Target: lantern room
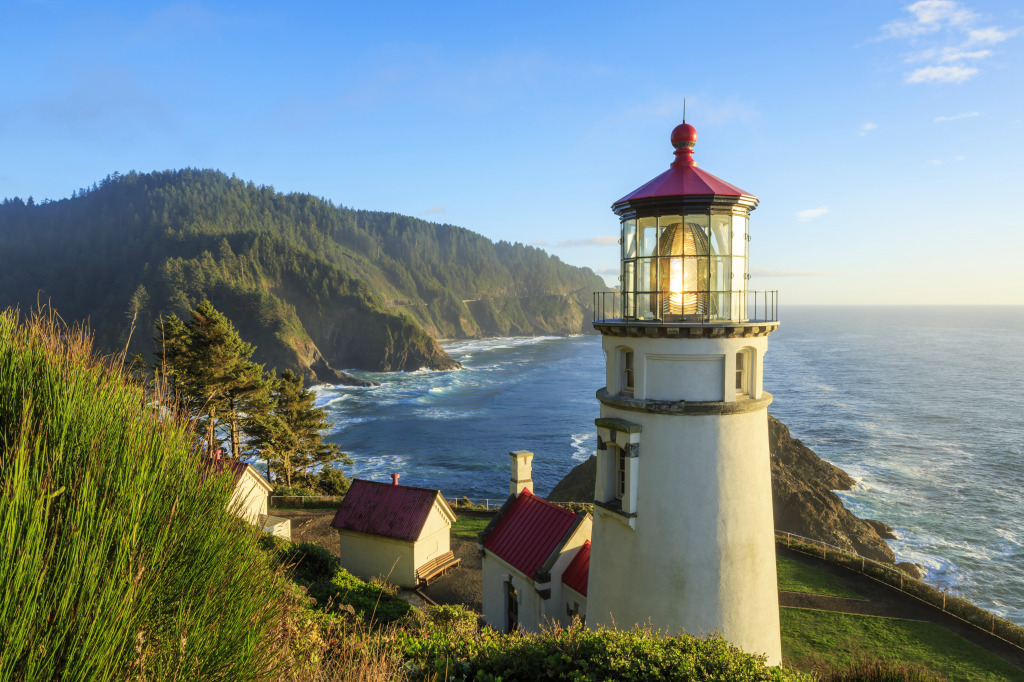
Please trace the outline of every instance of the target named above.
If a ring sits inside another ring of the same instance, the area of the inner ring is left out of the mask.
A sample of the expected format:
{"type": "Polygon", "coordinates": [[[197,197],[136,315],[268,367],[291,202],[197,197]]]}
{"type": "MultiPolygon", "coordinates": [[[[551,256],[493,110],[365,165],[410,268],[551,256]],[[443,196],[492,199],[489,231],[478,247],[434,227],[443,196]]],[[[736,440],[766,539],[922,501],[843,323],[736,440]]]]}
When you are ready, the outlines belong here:
{"type": "Polygon", "coordinates": [[[692,154],[697,137],[696,128],[684,122],[673,130],[671,136],[675,157],[668,170],[611,205],[621,222],[621,317],[626,320],[692,323],[742,322],[749,321],[747,281],[748,214],[759,204],[756,197],[698,168],[692,154]]]}

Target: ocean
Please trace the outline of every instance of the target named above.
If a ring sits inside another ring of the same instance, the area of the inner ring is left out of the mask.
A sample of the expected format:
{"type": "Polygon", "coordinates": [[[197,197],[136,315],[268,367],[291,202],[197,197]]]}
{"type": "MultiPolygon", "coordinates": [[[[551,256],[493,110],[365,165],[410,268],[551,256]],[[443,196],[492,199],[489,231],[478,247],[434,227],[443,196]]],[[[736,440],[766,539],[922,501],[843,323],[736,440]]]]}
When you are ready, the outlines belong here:
{"type": "MultiPolygon", "coordinates": [[[[858,481],[854,490],[839,493],[852,512],[894,526],[899,539],[890,542],[899,559],[924,565],[927,581],[1024,625],[1024,398],[1024,307],[827,307],[795,306],[782,309],[780,329],[769,337],[764,385],[775,397],[769,410],[820,456],[842,468],[858,481]]],[[[381,382],[379,387],[320,386],[317,399],[335,423],[328,437],[353,457],[349,475],[385,482],[396,471],[404,484],[440,488],[446,495],[501,502],[509,492],[509,450],[533,451],[536,492],[545,496],[565,473],[592,453],[596,443],[593,420],[599,412],[594,392],[604,385],[604,359],[598,335],[568,337],[504,338],[444,343],[445,349],[466,368],[450,372],[373,373],[349,370],[353,375],[381,382]]]]}

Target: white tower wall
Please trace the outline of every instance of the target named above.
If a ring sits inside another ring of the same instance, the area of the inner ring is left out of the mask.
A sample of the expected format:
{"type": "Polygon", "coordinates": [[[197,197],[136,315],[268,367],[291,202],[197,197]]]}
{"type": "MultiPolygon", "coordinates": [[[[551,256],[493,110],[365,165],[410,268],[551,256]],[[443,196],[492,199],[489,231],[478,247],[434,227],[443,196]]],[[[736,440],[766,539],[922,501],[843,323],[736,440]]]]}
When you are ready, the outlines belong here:
{"type": "Polygon", "coordinates": [[[771,396],[761,389],[761,366],[771,328],[740,325],[712,332],[698,328],[699,338],[687,338],[691,328],[681,327],[654,337],[604,334],[603,343],[607,358],[607,385],[598,395],[602,404],[598,426],[598,470],[589,582],[588,625],[626,627],[649,624],[669,634],[682,630],[697,635],[717,631],[747,652],[765,654],[770,665],[781,661],[767,417],[771,396]],[[625,351],[633,352],[632,391],[625,375],[625,351]],[[737,392],[737,354],[742,351],[744,371],[740,373],[741,392],[737,392]]]}

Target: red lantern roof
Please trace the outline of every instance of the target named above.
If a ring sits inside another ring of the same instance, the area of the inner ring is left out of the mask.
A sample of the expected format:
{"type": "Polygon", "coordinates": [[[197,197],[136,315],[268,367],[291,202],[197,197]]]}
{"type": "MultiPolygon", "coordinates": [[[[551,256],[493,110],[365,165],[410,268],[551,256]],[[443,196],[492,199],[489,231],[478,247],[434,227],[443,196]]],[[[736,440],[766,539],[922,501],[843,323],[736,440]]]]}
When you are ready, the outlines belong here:
{"type": "Polygon", "coordinates": [[[756,199],[752,194],[732,185],[709,173],[698,168],[693,156],[693,150],[697,137],[695,127],[684,122],[673,130],[671,138],[676,157],[668,170],[614,203],[613,207],[626,202],[633,202],[637,200],[665,197],[709,195],[745,197],[756,199]]]}

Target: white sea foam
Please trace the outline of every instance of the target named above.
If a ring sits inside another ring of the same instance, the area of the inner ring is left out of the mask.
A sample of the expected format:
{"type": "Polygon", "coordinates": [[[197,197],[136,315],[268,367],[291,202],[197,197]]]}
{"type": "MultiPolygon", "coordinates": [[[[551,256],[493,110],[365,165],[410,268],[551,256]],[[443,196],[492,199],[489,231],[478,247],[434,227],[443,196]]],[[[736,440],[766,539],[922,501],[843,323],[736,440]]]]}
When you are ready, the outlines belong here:
{"type": "Polygon", "coordinates": [[[596,444],[596,434],[592,432],[571,434],[571,442],[572,452],[571,456],[574,461],[581,462],[586,461],[594,452],[596,444]]]}

